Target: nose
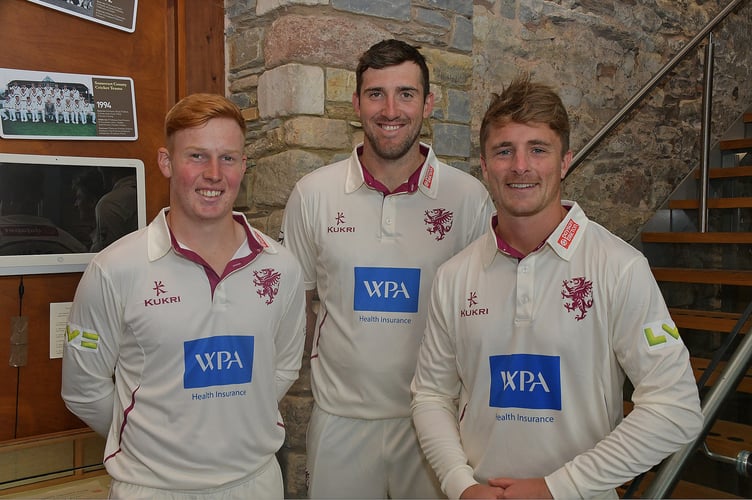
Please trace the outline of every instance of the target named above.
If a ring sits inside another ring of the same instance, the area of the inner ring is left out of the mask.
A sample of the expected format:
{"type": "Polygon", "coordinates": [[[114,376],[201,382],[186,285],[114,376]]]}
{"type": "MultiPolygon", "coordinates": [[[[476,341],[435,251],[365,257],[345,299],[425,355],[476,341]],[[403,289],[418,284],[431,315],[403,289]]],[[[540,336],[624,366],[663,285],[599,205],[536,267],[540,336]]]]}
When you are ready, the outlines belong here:
{"type": "Polygon", "coordinates": [[[215,181],[220,179],[221,175],[220,167],[219,162],[217,158],[211,158],[207,163],[206,167],[204,170],[204,177],[211,180],[215,181]]]}
{"type": "Polygon", "coordinates": [[[528,170],[528,163],[526,155],[517,153],[513,156],[512,163],[512,170],[516,173],[523,173],[528,170]]]}
{"type": "Polygon", "coordinates": [[[388,119],[396,119],[399,115],[397,108],[397,104],[395,96],[387,96],[384,100],[384,105],[383,112],[384,116],[388,119]]]}

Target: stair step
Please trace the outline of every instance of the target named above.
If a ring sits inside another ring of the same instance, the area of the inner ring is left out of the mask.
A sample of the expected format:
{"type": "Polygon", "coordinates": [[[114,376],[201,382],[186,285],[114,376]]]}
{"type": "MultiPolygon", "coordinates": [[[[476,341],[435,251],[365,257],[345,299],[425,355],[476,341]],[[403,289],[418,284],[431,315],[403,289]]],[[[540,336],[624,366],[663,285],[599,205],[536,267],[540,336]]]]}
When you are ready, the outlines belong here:
{"type": "MultiPolygon", "coordinates": [[[[740,318],[741,314],[728,312],[695,310],[674,308],[668,308],[673,320],[680,329],[704,330],[713,332],[730,333],[740,318]]],[[[742,328],[741,333],[747,332],[745,328],[742,328]]],[[[751,321],[748,321],[745,327],[749,325],[751,321]]]]}
{"type": "Polygon", "coordinates": [[[743,114],[743,121],[746,123],[752,123],[752,112],[748,112],[743,114]]]}
{"type": "Polygon", "coordinates": [[[752,271],[748,270],[695,269],[685,268],[675,268],[653,267],[652,271],[655,278],[658,282],[674,282],[687,283],[710,284],[718,284],[748,286],[752,286],[752,271]]]}
{"type": "MultiPolygon", "coordinates": [[[[740,167],[711,168],[708,173],[710,179],[726,178],[745,177],[752,176],[752,167],[746,166],[740,167]]],[[[695,169],[694,173],[694,177],[700,179],[700,169],[695,169]]]]}
{"type": "MultiPolygon", "coordinates": [[[[732,198],[709,198],[707,204],[708,208],[752,208],[752,197],[736,197],[732,198]]],[[[668,204],[668,209],[695,209],[699,208],[699,200],[695,199],[686,199],[682,200],[670,200],[668,204]]]]}
{"type": "MultiPolygon", "coordinates": [[[[705,358],[691,357],[690,360],[696,380],[699,380],[711,361],[705,358]]],[[[748,369],[736,389],[737,392],[742,392],[748,394],[752,394],[752,370],[748,369]]],[[[726,365],[725,362],[720,362],[706,383],[708,387],[712,386],[723,372],[726,365]]],[[[752,428],[750,428],[748,439],[748,442],[752,443],[752,428]]]]}
{"type": "Polygon", "coordinates": [[[728,151],[743,150],[752,149],[752,138],[742,138],[738,139],[734,139],[724,140],[720,141],[719,146],[721,151],[728,151]]]}
{"type": "Polygon", "coordinates": [[[698,232],[645,232],[640,236],[643,243],[687,243],[710,244],[748,244],[752,243],[752,232],[706,232],[702,233],[698,232]]]}
{"type": "MultiPolygon", "coordinates": [[[[671,493],[670,498],[685,499],[732,499],[743,498],[731,494],[727,492],[682,480],[679,480],[671,493]]],[[[649,471],[640,483],[631,497],[632,498],[642,498],[642,495],[655,477],[655,473],[649,471]]],[[[630,483],[630,482],[621,487],[617,488],[617,493],[620,498],[623,498],[630,483]]]]}
{"type": "MultiPolygon", "coordinates": [[[[752,426],[724,420],[716,420],[705,438],[705,442],[709,450],[714,453],[733,458],[741,451],[752,449],[752,426]]],[[[680,481],[672,493],[671,498],[740,498],[727,492],[684,481],[680,481]]],[[[653,474],[649,472],[638,488],[639,492],[644,491],[649,484],[649,479],[652,479],[653,474]]],[[[625,417],[632,409],[634,404],[630,401],[624,401],[624,413],[625,417]]],[[[638,495],[632,498],[640,498],[638,495]]],[[[623,491],[619,490],[620,496],[623,491]]]]}

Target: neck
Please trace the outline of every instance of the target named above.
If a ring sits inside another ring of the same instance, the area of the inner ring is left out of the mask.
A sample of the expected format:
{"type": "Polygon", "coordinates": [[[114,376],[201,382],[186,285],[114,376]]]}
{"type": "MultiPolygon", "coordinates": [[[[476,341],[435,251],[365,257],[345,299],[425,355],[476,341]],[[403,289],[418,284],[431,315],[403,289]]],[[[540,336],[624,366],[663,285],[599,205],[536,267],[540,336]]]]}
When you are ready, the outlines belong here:
{"type": "Polygon", "coordinates": [[[175,238],[182,244],[188,247],[208,263],[220,277],[226,266],[246,239],[245,229],[233,219],[231,214],[219,221],[208,221],[202,224],[197,224],[193,221],[188,221],[170,211],[167,215],[167,223],[175,238]]]}
{"type": "Polygon", "coordinates": [[[498,222],[494,232],[512,247],[526,256],[540,246],[543,241],[547,239],[566,216],[567,211],[562,205],[552,207],[548,212],[542,212],[529,216],[512,216],[499,210],[498,222]]]}
{"type": "Polygon", "coordinates": [[[375,179],[385,186],[391,191],[393,191],[403,184],[415,170],[419,168],[425,162],[426,156],[422,154],[419,143],[416,142],[414,146],[406,154],[399,158],[391,160],[383,158],[375,153],[366,143],[360,156],[361,165],[365,167],[375,179]]]}

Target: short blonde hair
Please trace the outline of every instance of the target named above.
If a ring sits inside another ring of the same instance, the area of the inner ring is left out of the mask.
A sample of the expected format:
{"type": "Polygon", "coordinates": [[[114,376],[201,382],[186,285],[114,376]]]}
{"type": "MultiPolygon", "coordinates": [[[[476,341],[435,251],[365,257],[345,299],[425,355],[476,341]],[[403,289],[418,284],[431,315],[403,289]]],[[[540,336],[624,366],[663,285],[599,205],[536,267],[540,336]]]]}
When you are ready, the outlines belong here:
{"type": "Polygon", "coordinates": [[[500,94],[492,93],[492,101],[483,118],[480,131],[480,138],[481,154],[485,156],[485,145],[492,126],[499,127],[512,122],[523,124],[532,123],[542,123],[548,125],[553,131],[559,135],[562,145],[562,156],[569,150],[570,123],[566,109],[557,93],[549,86],[531,81],[529,75],[522,75],[515,78],[500,94]]]}

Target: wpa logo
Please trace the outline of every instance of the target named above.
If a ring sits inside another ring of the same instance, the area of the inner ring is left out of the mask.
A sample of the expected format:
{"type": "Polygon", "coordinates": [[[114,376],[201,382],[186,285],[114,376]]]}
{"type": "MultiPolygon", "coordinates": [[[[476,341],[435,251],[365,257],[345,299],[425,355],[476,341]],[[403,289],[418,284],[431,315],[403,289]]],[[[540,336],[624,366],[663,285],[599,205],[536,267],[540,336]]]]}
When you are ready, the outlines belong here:
{"type": "Polygon", "coordinates": [[[489,359],[491,378],[489,402],[490,407],[507,408],[540,409],[561,410],[561,389],[560,358],[556,356],[534,355],[529,354],[493,355],[489,359]]]}
{"type": "Polygon", "coordinates": [[[420,269],[416,268],[357,267],[355,268],[354,311],[404,312],[417,312],[418,308],[420,285],[420,269]]]}
{"type": "Polygon", "coordinates": [[[254,336],[218,336],[184,342],[184,388],[189,389],[205,387],[247,383],[251,382],[253,368],[254,346],[254,336]]]}

